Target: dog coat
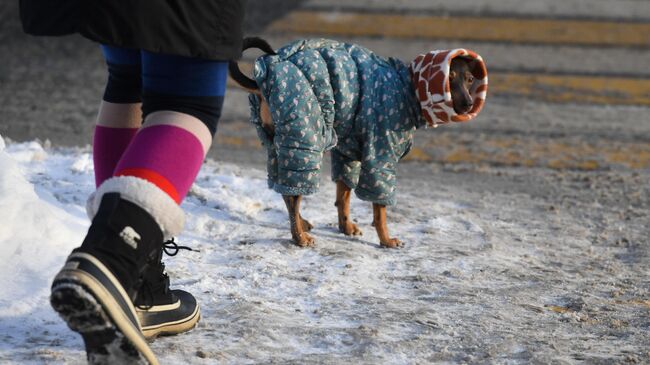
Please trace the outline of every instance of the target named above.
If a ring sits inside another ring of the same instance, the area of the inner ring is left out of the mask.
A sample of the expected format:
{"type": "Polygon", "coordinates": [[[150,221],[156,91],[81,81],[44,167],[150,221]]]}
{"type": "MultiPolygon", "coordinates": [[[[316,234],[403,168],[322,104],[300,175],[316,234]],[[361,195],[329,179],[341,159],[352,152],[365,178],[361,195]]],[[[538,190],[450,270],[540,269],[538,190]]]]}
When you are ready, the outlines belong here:
{"type": "Polygon", "coordinates": [[[383,58],[360,46],[323,39],[312,39],[294,42],[278,50],[276,55],[264,55],[255,61],[254,75],[262,93],[269,104],[275,127],[275,135],[272,139],[262,126],[259,101],[255,95],[250,96],[251,120],[268,152],[268,185],[279,193],[286,195],[306,195],[318,191],[323,153],[332,147],[332,181],[342,180],[353,189],[360,199],[390,206],[395,203],[396,163],[411,150],[413,131],[423,126],[436,126],[443,123],[467,121],[475,117],[481,110],[487,93],[487,71],[481,57],[472,51],[462,49],[435,51],[419,56],[408,66],[395,58],[383,58]],[[475,80],[469,91],[474,100],[473,107],[468,114],[459,115],[454,113],[448,77],[451,60],[460,56],[467,60],[475,80]]]}
{"type": "Polygon", "coordinates": [[[393,204],[396,181],[396,163],[410,151],[414,129],[426,125],[414,91],[408,66],[399,60],[391,58],[385,59],[360,46],[322,39],[296,41],[278,50],[276,55],[263,55],[255,61],[254,77],[269,105],[275,127],[273,139],[262,126],[259,101],[255,95],[250,94],[251,119],[268,153],[268,186],[283,195],[311,194],[318,190],[323,153],[332,147],[332,180],[342,179],[360,199],[388,205],[393,204]]]}

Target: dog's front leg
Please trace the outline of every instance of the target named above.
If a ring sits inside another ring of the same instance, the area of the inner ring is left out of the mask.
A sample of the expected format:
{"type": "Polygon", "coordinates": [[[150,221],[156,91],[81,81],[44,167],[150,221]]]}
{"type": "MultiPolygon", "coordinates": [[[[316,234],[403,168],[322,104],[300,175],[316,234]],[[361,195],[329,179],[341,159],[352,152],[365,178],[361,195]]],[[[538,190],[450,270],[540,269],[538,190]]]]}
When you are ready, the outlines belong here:
{"type": "Polygon", "coordinates": [[[350,216],[350,206],[351,188],[346,185],[343,181],[339,180],[336,183],[336,200],[335,205],[338,211],[338,221],[339,231],[344,234],[350,236],[350,235],[355,236],[362,235],[362,232],[356,224],[352,223],[350,216]]]}
{"type": "Polygon", "coordinates": [[[386,207],[385,205],[373,203],[373,225],[377,232],[380,242],[381,246],[392,248],[395,248],[401,245],[400,239],[394,238],[390,238],[387,226],[386,213],[386,207]]]}
{"type": "MultiPolygon", "coordinates": [[[[283,195],[283,198],[287,207],[291,228],[292,237],[295,243],[302,247],[314,245],[314,240],[306,231],[305,233],[306,228],[300,213],[300,204],[302,199],[302,195],[283,195]]],[[[307,224],[311,225],[307,221],[307,224]]]]}

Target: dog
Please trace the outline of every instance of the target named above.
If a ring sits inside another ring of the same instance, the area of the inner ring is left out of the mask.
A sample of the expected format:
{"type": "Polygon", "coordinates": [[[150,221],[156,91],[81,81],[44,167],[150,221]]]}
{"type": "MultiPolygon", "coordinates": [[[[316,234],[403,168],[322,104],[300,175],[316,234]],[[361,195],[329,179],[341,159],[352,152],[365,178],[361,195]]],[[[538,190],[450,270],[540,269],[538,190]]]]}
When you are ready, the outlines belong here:
{"type": "Polygon", "coordinates": [[[487,90],[487,71],[481,57],[469,50],[434,51],[419,56],[409,65],[393,58],[383,58],[361,46],[324,39],[311,39],[295,41],[276,51],[263,38],[244,38],[243,50],[256,47],[266,53],[255,60],[254,80],[243,74],[234,60],[229,63],[230,76],[240,86],[249,92],[251,119],[268,154],[269,187],[281,194],[287,208],[293,242],[300,246],[312,246],[315,240],[309,233],[313,227],[300,213],[302,196],[318,191],[322,156],[331,149],[332,161],[332,179],[336,184],[336,202],[339,231],[349,237],[363,234],[350,217],[350,199],[353,188],[358,198],[373,202],[373,222],[381,247],[397,248],[403,243],[397,238],[391,237],[387,226],[386,207],[393,204],[396,184],[396,163],[410,151],[414,131],[419,128],[452,122],[462,122],[474,118],[483,106],[487,90]]]}

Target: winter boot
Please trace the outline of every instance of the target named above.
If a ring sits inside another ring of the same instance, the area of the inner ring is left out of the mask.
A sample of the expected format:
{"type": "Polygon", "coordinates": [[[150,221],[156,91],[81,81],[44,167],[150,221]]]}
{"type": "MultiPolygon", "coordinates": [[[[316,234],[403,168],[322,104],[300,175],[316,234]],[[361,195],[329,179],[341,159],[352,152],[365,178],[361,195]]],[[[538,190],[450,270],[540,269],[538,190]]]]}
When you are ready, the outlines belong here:
{"type": "Polygon", "coordinates": [[[160,335],[173,335],[188,331],[195,327],[200,318],[200,310],[196,299],[189,293],[182,290],[169,290],[169,277],[165,272],[165,266],[162,262],[163,249],[168,255],[173,256],[181,249],[190,249],[189,247],[178,246],[173,239],[164,243],[149,263],[147,270],[143,273],[141,286],[134,303],[137,315],[140,322],[143,335],[148,339],[152,339],[160,335]],[[168,252],[167,248],[177,250],[173,252],[168,252]]]}
{"type": "Polygon", "coordinates": [[[72,252],[63,268],[54,278],[50,300],[51,304],[72,330],[80,333],[84,340],[88,360],[90,364],[158,363],[141,332],[137,314],[132,303],[140,287],[141,277],[152,259],[158,254],[163,238],[161,227],[146,210],[128,200],[123,199],[119,193],[111,192],[100,195],[99,205],[87,235],[81,246],[72,252]]]}

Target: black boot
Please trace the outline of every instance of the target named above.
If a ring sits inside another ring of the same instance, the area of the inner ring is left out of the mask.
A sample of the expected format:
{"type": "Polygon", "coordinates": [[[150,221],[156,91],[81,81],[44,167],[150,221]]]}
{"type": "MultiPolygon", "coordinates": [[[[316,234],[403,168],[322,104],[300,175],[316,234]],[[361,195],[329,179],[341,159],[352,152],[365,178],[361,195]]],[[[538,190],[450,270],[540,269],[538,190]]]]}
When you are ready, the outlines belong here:
{"type": "Polygon", "coordinates": [[[156,256],[150,260],[147,270],[143,273],[141,286],[134,303],[141,326],[142,333],[148,340],[161,335],[173,335],[188,331],[195,327],[200,318],[200,310],[196,299],[188,292],[181,290],[170,290],[169,277],[165,272],[165,266],[162,262],[163,249],[168,255],[173,256],[181,249],[192,249],[184,246],[179,246],[172,240],[165,242],[157,252],[156,256]],[[167,247],[176,251],[168,251],[167,247]]]}
{"type": "Polygon", "coordinates": [[[52,306],[67,323],[72,330],[81,334],[85,343],[88,361],[93,364],[158,363],[141,332],[136,312],[132,302],[140,287],[140,279],[148,264],[160,249],[163,235],[159,226],[149,213],[135,204],[121,198],[119,193],[108,193],[102,196],[100,205],[85,239],[81,246],[72,252],[63,268],[54,279],[50,301],[52,306]]]}

